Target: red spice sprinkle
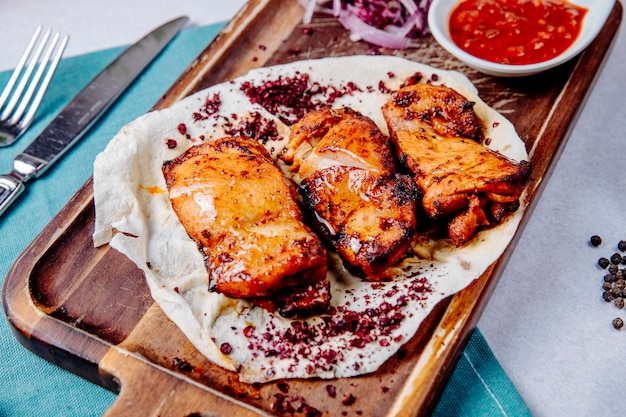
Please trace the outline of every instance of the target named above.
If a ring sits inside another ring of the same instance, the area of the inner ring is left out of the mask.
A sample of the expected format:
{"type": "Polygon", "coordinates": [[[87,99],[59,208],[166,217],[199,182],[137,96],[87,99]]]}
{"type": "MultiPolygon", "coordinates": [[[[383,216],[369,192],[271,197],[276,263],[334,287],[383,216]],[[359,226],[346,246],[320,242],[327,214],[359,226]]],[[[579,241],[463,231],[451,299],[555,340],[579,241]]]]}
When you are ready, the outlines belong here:
{"type": "Polygon", "coordinates": [[[272,410],[281,415],[287,414],[292,415],[300,413],[306,417],[321,417],[323,413],[315,408],[307,404],[305,400],[301,397],[297,396],[288,397],[280,393],[276,393],[274,396],[274,400],[270,406],[272,410]],[[298,407],[294,407],[295,404],[298,407]]]}
{"type": "Polygon", "coordinates": [[[167,139],[166,142],[167,147],[170,149],[176,148],[177,146],[177,141],[173,139],[167,139]]]}
{"type": "Polygon", "coordinates": [[[245,327],[243,331],[244,336],[248,338],[252,337],[254,334],[255,327],[251,325],[249,325],[245,327]]]}
{"type": "Polygon", "coordinates": [[[417,72],[412,75],[403,81],[403,82],[400,87],[405,87],[414,85],[420,82],[423,77],[423,75],[421,72],[417,72]]]}
{"type": "Polygon", "coordinates": [[[180,123],[177,127],[178,130],[181,135],[185,135],[187,132],[187,128],[185,124],[184,123],[180,123]]]}
{"type": "Polygon", "coordinates": [[[277,388],[283,393],[287,394],[289,391],[289,386],[287,383],[283,382],[278,382],[277,384],[277,388]]]}
{"type": "Polygon", "coordinates": [[[326,390],[329,396],[329,397],[334,398],[336,397],[336,387],[333,385],[329,385],[326,385],[326,390]]]}
{"type": "Polygon", "coordinates": [[[484,141],[487,146],[489,146],[491,144],[492,140],[492,139],[488,137],[487,139],[486,137],[484,141]]]}
{"type": "MultiPolygon", "coordinates": [[[[320,315],[320,322],[313,324],[303,321],[292,321],[288,329],[280,329],[269,326],[254,332],[243,330],[249,341],[248,347],[254,355],[291,360],[294,367],[304,357],[310,362],[305,365],[306,372],[313,374],[318,370],[329,370],[346,360],[345,352],[351,349],[359,350],[368,344],[374,343],[382,345],[393,342],[402,342],[404,336],[396,333],[405,317],[404,309],[409,302],[419,302],[427,299],[432,291],[427,279],[420,270],[414,270],[410,278],[384,291],[396,296],[390,297],[388,302],[359,311],[352,310],[347,305],[331,307],[327,313],[320,315]],[[322,348],[327,340],[335,340],[339,343],[335,349],[322,348]],[[403,295],[396,294],[401,285],[403,295]]],[[[372,290],[382,290],[382,284],[371,283],[372,290]]],[[[365,365],[358,361],[350,364],[357,369],[365,365]]],[[[406,351],[400,350],[397,357],[406,356],[406,351]]]]}
{"type": "Polygon", "coordinates": [[[366,346],[367,342],[367,340],[363,339],[354,339],[350,342],[350,346],[359,348],[363,348],[366,346]]]}
{"type": "Polygon", "coordinates": [[[182,359],[175,357],[172,361],[172,365],[179,370],[186,372],[189,372],[193,370],[193,366],[188,362],[182,359]]]}
{"type": "Polygon", "coordinates": [[[236,125],[231,123],[230,126],[225,125],[225,131],[228,135],[235,136],[246,136],[257,140],[264,144],[271,140],[278,140],[280,137],[275,121],[264,118],[259,112],[252,112],[247,117],[239,119],[236,125]]]}
{"type": "Polygon", "coordinates": [[[289,401],[285,401],[286,397],[282,394],[278,393],[274,395],[274,400],[271,405],[271,409],[279,414],[283,414],[288,413],[293,415],[295,413],[295,409],[289,401]]]}
{"type": "Polygon", "coordinates": [[[205,120],[219,111],[221,104],[221,99],[219,93],[215,93],[212,97],[206,97],[203,107],[199,109],[199,111],[192,114],[194,121],[205,120]]]}
{"type": "Polygon", "coordinates": [[[291,125],[298,121],[308,112],[331,106],[340,97],[351,94],[356,91],[362,91],[353,82],[345,85],[323,85],[318,82],[311,82],[309,74],[297,72],[293,77],[285,77],[281,76],[272,80],[268,80],[256,85],[249,81],[245,82],[241,85],[241,91],[245,93],[253,104],[259,104],[272,114],[276,116],[285,124],[291,125]]]}
{"type": "Polygon", "coordinates": [[[263,50],[263,51],[267,49],[267,47],[265,45],[261,44],[257,47],[261,50],[263,50]]]}
{"type": "Polygon", "coordinates": [[[388,94],[392,92],[392,90],[387,87],[384,82],[385,81],[380,80],[378,84],[378,91],[384,94],[388,94]]]}
{"type": "Polygon", "coordinates": [[[310,27],[304,27],[303,30],[303,34],[308,35],[312,35],[314,33],[314,29],[310,27]]]}
{"type": "Polygon", "coordinates": [[[348,406],[349,406],[355,403],[356,399],[352,394],[350,394],[344,398],[342,402],[343,405],[348,406]]]}
{"type": "Polygon", "coordinates": [[[232,351],[232,347],[229,343],[225,342],[220,345],[220,352],[226,355],[230,354],[232,351]]]}
{"type": "Polygon", "coordinates": [[[322,412],[311,406],[305,403],[298,408],[298,412],[302,413],[307,417],[320,417],[322,416],[322,412]]]}

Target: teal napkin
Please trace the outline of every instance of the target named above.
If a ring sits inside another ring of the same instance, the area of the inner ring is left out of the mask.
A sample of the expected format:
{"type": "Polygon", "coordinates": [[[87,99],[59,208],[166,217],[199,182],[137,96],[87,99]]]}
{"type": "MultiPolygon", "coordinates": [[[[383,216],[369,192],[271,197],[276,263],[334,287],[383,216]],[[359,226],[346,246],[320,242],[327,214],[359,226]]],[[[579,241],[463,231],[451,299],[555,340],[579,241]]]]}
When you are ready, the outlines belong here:
{"type": "MultiPolygon", "coordinates": [[[[176,38],[147,70],[100,120],[96,126],[42,177],[28,184],[27,191],[0,219],[0,277],[4,278],[19,255],[92,174],[93,161],[122,126],[148,111],[167,89],[222,28],[222,24],[186,29],[176,38]]],[[[49,416],[101,416],[116,399],[116,395],[43,360],[20,345],[12,334],[4,318],[0,323],[0,417],[49,416]]],[[[531,416],[527,407],[497,361],[480,332],[475,329],[434,412],[434,416],[531,416]]],[[[12,146],[0,149],[0,173],[10,173],[13,157],[22,151],[76,93],[125,48],[115,48],[81,56],[63,59],[54,77],[33,125],[25,136],[12,146]]],[[[0,76],[0,86],[5,85],[11,72],[2,72],[0,76]]]]}

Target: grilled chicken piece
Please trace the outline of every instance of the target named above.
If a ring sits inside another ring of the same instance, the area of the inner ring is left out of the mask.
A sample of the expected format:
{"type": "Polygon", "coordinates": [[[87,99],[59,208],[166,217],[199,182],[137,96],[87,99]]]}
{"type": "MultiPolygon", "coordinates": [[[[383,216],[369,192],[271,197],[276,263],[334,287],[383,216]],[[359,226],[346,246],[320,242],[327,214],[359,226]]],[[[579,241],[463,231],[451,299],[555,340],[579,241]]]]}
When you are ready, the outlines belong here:
{"type": "Polygon", "coordinates": [[[385,272],[405,255],[415,233],[417,189],[409,177],[395,173],[395,160],[388,138],[381,133],[374,122],[352,110],[344,108],[320,110],[309,114],[293,127],[283,159],[293,163],[292,167],[301,181],[300,191],[305,207],[313,220],[316,229],[336,250],[347,269],[356,275],[369,280],[378,280],[386,278],[385,272]]]}
{"type": "Polygon", "coordinates": [[[393,93],[391,98],[383,107],[383,114],[399,158],[414,175],[414,179],[423,195],[422,205],[426,214],[433,219],[455,217],[449,225],[449,233],[458,247],[469,241],[477,229],[488,224],[489,219],[484,211],[487,205],[497,204],[495,208],[486,211],[501,214],[501,209],[515,207],[531,173],[530,162],[516,162],[482,145],[482,123],[473,110],[473,103],[454,90],[444,86],[435,86],[428,84],[414,84],[403,88],[393,93]],[[478,205],[475,195],[486,200],[478,205]]]}
{"type": "Polygon", "coordinates": [[[391,151],[388,138],[383,135],[372,120],[349,108],[331,109],[329,108],[309,113],[298,123],[293,126],[288,144],[281,157],[284,161],[292,164],[291,171],[297,173],[297,177],[301,180],[320,170],[333,166],[347,166],[365,169],[381,175],[389,175],[395,171],[395,157],[391,151]]]}
{"type": "Polygon", "coordinates": [[[382,176],[360,168],[341,166],[335,166],[316,172],[301,183],[301,191],[306,209],[312,213],[317,223],[317,229],[333,246],[348,269],[356,275],[369,280],[379,280],[385,278],[385,272],[405,255],[414,235],[416,227],[415,209],[416,203],[416,189],[410,178],[403,175],[382,176]]]}
{"type": "Polygon", "coordinates": [[[478,198],[475,194],[470,194],[468,197],[468,209],[455,216],[449,224],[448,229],[450,238],[456,242],[466,242],[470,240],[476,230],[481,226],[486,226],[490,224],[478,198]]]}
{"type": "Polygon", "coordinates": [[[302,214],[296,201],[297,193],[295,186],[282,173],[263,146],[249,138],[228,137],[192,147],[176,159],[164,163],[163,170],[173,209],[189,235],[197,244],[204,257],[209,276],[209,289],[236,298],[250,299],[258,304],[274,305],[282,315],[287,316],[317,313],[327,308],[330,301],[329,283],[326,279],[327,266],[325,248],[317,236],[302,221],[302,214]]]}

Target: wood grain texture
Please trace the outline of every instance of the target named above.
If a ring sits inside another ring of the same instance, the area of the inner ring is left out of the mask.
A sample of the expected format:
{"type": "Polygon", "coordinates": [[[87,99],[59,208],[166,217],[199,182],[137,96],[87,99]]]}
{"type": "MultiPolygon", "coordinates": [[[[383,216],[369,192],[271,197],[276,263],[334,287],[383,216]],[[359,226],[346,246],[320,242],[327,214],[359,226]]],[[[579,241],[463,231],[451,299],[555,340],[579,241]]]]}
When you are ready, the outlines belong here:
{"type": "MultiPolygon", "coordinates": [[[[311,406],[330,416],[360,412],[364,416],[428,416],[498,280],[500,271],[514,248],[518,233],[504,255],[465,290],[439,303],[412,340],[375,373],[354,378],[330,380],[293,380],[251,385],[239,382],[236,374],[216,367],[199,354],[184,336],[153,302],[141,272],[128,259],[109,247],[93,248],[91,241],[94,216],[92,183],[90,179],[17,260],[5,280],[3,295],[4,310],[17,338],[29,349],[48,360],[121,395],[106,415],[214,416],[293,415],[276,412],[280,405],[311,406]],[[329,384],[337,391],[333,398],[327,393],[329,384]],[[345,406],[344,399],[351,395],[356,401],[345,406]]],[[[530,204],[522,223],[523,228],[558,157],[621,23],[622,7],[618,1],[603,31],[589,48],[575,60],[545,73],[520,79],[499,79],[483,75],[459,63],[429,37],[420,41],[420,47],[409,51],[376,50],[380,53],[397,55],[444,69],[455,69],[467,74],[485,101],[512,121],[528,148],[535,171],[529,188],[530,204]]],[[[348,35],[335,20],[317,16],[311,25],[313,34],[305,34],[301,25],[302,9],[292,0],[251,0],[203,52],[155,106],[161,109],[200,89],[245,73],[252,68],[310,58],[373,53],[369,44],[350,42],[348,35]]]]}

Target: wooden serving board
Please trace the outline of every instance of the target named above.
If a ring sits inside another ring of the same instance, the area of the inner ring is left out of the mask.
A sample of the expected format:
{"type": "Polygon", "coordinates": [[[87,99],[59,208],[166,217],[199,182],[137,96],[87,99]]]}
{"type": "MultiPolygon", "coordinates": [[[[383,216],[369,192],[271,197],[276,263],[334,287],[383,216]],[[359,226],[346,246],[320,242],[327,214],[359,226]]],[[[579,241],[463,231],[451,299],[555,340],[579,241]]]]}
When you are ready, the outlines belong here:
{"type": "MultiPolygon", "coordinates": [[[[498,280],[499,273],[514,248],[519,232],[504,255],[465,290],[439,303],[412,340],[373,374],[347,379],[325,380],[292,380],[250,385],[238,382],[237,374],[220,369],[204,359],[152,300],[141,272],[122,255],[108,247],[94,248],[91,240],[94,220],[92,184],[89,180],[16,261],[6,279],[3,294],[4,309],[18,339],[29,349],[48,360],[120,394],[106,415],[213,416],[307,415],[307,408],[291,413],[288,407],[298,408],[303,404],[321,411],[323,415],[402,416],[429,415],[441,391],[498,280]],[[333,386],[337,396],[328,395],[327,386],[333,386]],[[355,402],[344,404],[349,395],[355,402]]],[[[405,51],[378,50],[384,54],[393,54],[444,69],[456,69],[466,74],[475,84],[484,100],[511,120],[527,146],[535,172],[529,188],[530,202],[522,228],[566,141],[570,129],[614,39],[622,16],[622,5],[618,2],[597,40],[575,60],[538,76],[516,79],[498,79],[475,72],[448,55],[431,37],[420,40],[421,47],[405,51]]],[[[177,81],[154,108],[163,108],[191,93],[242,74],[252,68],[310,58],[372,53],[370,45],[351,42],[345,30],[333,18],[315,17],[308,35],[301,24],[303,12],[295,0],[251,0],[177,81]]]]}

